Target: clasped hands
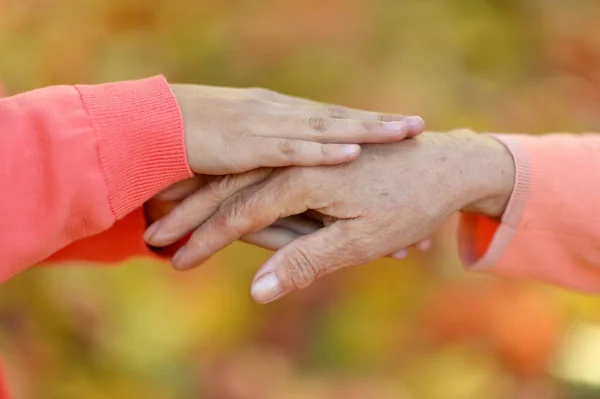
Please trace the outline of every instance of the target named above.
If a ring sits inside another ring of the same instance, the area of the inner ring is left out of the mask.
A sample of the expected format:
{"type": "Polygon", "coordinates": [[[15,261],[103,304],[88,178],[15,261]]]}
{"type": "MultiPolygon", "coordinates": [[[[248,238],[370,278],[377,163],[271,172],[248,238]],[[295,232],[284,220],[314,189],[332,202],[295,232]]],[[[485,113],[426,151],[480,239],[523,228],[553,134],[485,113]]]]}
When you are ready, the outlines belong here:
{"type": "Polygon", "coordinates": [[[253,299],[261,303],[273,301],[292,291],[306,287],[320,277],[345,267],[363,264],[384,256],[403,258],[412,244],[423,250],[430,246],[429,236],[448,216],[457,211],[476,212],[492,217],[501,217],[514,184],[514,164],[508,151],[494,138],[465,131],[442,133],[423,133],[424,123],[420,117],[382,114],[322,104],[261,89],[236,89],[174,84],[173,89],[182,112],[189,165],[196,177],[179,183],[158,194],[147,206],[155,222],[146,230],[145,239],[150,246],[161,247],[171,245],[191,233],[191,237],[172,258],[175,269],[184,270],[199,265],[213,254],[238,239],[277,251],[256,273],[251,289],[253,299]]]}

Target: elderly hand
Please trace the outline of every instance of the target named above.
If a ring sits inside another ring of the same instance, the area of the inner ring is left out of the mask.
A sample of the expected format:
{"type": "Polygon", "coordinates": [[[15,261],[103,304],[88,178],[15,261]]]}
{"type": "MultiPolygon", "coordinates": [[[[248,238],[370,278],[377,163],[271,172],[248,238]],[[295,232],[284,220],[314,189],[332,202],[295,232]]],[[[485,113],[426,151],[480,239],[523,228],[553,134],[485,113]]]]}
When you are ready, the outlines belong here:
{"type": "MultiPolygon", "coordinates": [[[[279,250],[258,272],[252,286],[252,297],[259,302],[269,302],[297,289],[306,287],[319,277],[345,267],[363,264],[410,245],[430,235],[438,225],[454,212],[461,210],[481,213],[493,217],[501,216],[514,184],[514,166],[512,158],[504,146],[493,138],[468,132],[455,132],[448,134],[426,133],[416,138],[393,144],[366,146],[362,156],[355,162],[335,167],[289,168],[277,171],[261,170],[229,178],[224,186],[236,193],[223,202],[216,212],[209,210],[192,215],[184,210],[185,201],[157,225],[153,234],[159,241],[172,234],[174,225],[181,231],[190,231],[198,224],[203,223],[173,259],[174,266],[179,269],[194,267],[222,248],[242,236],[260,231],[282,218],[312,210],[334,219],[328,226],[294,240],[279,250]]],[[[212,189],[197,194],[196,201],[213,196],[216,192],[212,189]]]]}
{"type": "MultiPolygon", "coordinates": [[[[271,250],[277,250],[297,239],[305,235],[311,234],[322,228],[326,227],[335,222],[336,219],[318,212],[313,212],[309,211],[301,215],[287,217],[278,220],[270,226],[262,230],[242,236],[240,240],[247,243],[271,250]]],[[[422,252],[428,251],[432,245],[432,239],[426,238],[411,246],[422,252]]],[[[405,259],[409,254],[409,248],[401,248],[388,256],[400,260],[405,259]]],[[[192,210],[188,208],[180,212],[182,214],[192,210]]],[[[192,203],[186,203],[186,207],[193,207],[192,203]]],[[[219,207],[217,203],[215,210],[219,207]]]]}
{"type": "MultiPolygon", "coordinates": [[[[149,245],[159,248],[172,244],[183,237],[198,225],[198,220],[204,221],[210,214],[214,213],[226,199],[244,187],[263,180],[272,173],[272,169],[260,169],[243,175],[232,175],[217,177],[198,175],[176,184],[158,194],[145,204],[146,222],[154,225],[146,231],[145,237],[149,245]],[[152,233],[160,227],[159,235],[152,233]]],[[[334,218],[320,213],[308,211],[304,214],[280,219],[265,229],[240,237],[241,241],[271,250],[277,250],[304,235],[310,234],[334,222],[334,218]]],[[[427,251],[432,245],[431,239],[427,238],[416,243],[414,247],[421,251],[427,251]]],[[[408,256],[408,248],[403,248],[388,256],[401,260],[408,256]]]]}

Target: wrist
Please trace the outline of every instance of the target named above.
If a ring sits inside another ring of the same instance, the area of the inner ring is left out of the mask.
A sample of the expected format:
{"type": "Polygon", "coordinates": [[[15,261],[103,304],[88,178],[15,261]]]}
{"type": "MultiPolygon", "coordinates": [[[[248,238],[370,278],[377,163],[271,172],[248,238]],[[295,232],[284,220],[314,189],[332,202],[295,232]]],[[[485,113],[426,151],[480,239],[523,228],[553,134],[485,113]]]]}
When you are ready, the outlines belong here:
{"type": "Polygon", "coordinates": [[[116,218],[120,219],[139,207],[152,196],[174,183],[191,176],[185,152],[182,119],[176,100],[166,81],[162,76],[153,78],[91,86],[75,86],[78,92],[91,124],[96,134],[99,160],[106,181],[111,209],[116,218]]]}
{"type": "Polygon", "coordinates": [[[459,177],[458,179],[459,190],[462,194],[458,209],[463,212],[480,214],[491,218],[500,219],[506,208],[515,184],[515,164],[511,154],[504,144],[489,135],[485,135],[466,130],[459,130],[448,133],[452,140],[456,142],[461,150],[456,152],[460,155],[456,160],[456,172],[459,177]]]}

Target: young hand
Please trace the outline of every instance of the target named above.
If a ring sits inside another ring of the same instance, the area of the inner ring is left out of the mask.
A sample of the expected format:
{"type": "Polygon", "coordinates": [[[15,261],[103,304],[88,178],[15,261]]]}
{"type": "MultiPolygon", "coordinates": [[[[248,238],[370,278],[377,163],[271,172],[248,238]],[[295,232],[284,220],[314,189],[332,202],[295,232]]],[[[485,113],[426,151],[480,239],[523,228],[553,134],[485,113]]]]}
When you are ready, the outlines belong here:
{"type": "Polygon", "coordinates": [[[357,143],[386,143],[417,135],[423,131],[424,123],[421,117],[384,114],[350,109],[334,105],[326,105],[261,89],[245,89],[176,84],[171,86],[182,113],[184,124],[186,150],[190,167],[196,174],[221,175],[239,173],[261,167],[306,166],[332,165],[355,160],[361,151],[357,143]]]}

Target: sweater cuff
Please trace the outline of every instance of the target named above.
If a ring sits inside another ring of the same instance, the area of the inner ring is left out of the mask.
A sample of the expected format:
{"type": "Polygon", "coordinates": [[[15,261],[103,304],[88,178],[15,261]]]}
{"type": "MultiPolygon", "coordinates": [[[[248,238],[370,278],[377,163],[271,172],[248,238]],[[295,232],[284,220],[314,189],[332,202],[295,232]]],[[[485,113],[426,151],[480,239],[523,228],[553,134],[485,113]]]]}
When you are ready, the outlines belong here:
{"type": "Polygon", "coordinates": [[[503,256],[506,252],[520,224],[525,207],[530,194],[531,170],[531,165],[528,152],[520,143],[517,135],[491,135],[505,145],[511,154],[515,164],[515,184],[505,211],[500,222],[483,216],[463,213],[460,218],[459,231],[459,251],[461,259],[466,268],[473,270],[488,270],[499,264],[503,256]]]}
{"type": "Polygon", "coordinates": [[[180,110],[174,95],[164,77],[158,76],[147,79],[90,86],[76,86],[84,106],[89,115],[91,124],[97,135],[99,160],[105,177],[109,193],[109,202],[116,219],[121,219],[133,210],[141,207],[143,203],[168,186],[193,175],[189,167],[186,155],[183,122],[180,110]]]}

